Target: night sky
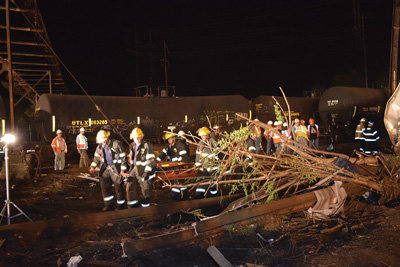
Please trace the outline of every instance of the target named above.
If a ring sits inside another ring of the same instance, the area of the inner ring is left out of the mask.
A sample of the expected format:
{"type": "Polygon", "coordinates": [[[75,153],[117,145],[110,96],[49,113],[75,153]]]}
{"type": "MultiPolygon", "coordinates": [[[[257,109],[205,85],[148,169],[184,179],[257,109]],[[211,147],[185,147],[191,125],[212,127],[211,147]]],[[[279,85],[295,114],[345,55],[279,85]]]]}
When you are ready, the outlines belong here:
{"type": "MultiPolygon", "coordinates": [[[[264,95],[280,95],[280,85],[288,96],[302,96],[304,90],[318,89],[338,85],[365,87],[364,70],[361,35],[354,23],[353,0],[317,0],[207,1],[145,1],[127,0],[115,1],[37,0],[53,49],[90,95],[132,95],[136,85],[165,85],[163,60],[163,40],[168,44],[168,84],[176,87],[177,96],[240,94],[248,98],[264,95]],[[135,48],[135,26],[137,35],[137,54],[135,48]],[[136,55],[138,55],[138,69],[136,69],[136,55]],[[135,79],[138,71],[139,80],[135,79]]],[[[360,13],[364,19],[365,44],[367,55],[368,82],[370,87],[373,81],[388,80],[393,0],[360,0],[360,13]]],[[[84,94],[81,90],[63,69],[71,94],[84,94]]]]}

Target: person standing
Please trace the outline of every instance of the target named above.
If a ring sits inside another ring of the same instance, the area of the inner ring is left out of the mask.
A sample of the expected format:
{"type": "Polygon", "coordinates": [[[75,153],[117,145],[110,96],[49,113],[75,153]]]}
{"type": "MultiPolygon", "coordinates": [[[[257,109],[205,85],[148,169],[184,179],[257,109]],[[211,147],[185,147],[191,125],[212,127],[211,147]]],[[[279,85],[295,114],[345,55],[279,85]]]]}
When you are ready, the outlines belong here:
{"type": "Polygon", "coordinates": [[[100,130],[97,134],[96,139],[97,145],[94,155],[93,162],[91,163],[89,172],[94,175],[95,171],[95,167],[99,167],[99,173],[100,183],[104,204],[103,212],[115,209],[114,202],[114,196],[112,188],[113,184],[117,200],[117,208],[122,210],[125,206],[125,196],[123,187],[123,183],[121,180],[121,172],[126,171],[126,166],[121,165],[126,158],[126,154],[120,141],[110,138],[110,131],[100,130]]]}
{"type": "MultiPolygon", "coordinates": [[[[274,132],[272,132],[272,137],[275,148],[276,157],[277,156],[278,156],[282,148],[282,143],[281,136],[274,132]]],[[[281,134],[282,134],[282,121],[277,121],[275,130],[281,134]]]]}
{"type": "Polygon", "coordinates": [[[88,148],[88,143],[87,139],[85,135],[85,128],[81,127],[83,128],[80,128],[80,134],[77,135],[76,140],[77,149],[79,154],[80,154],[80,158],[79,167],[82,168],[87,168],[89,165],[89,160],[87,152],[88,148]]]}
{"type": "Polygon", "coordinates": [[[309,142],[309,147],[311,148],[315,147],[316,150],[319,150],[319,128],[317,124],[315,124],[315,122],[313,118],[310,118],[309,120],[309,124],[307,128],[308,132],[309,142]]]}
{"type": "Polygon", "coordinates": [[[378,153],[378,146],[377,142],[380,138],[379,134],[378,134],[377,130],[374,129],[374,123],[371,119],[368,123],[367,128],[366,126],[363,130],[363,135],[365,142],[365,153],[369,155],[373,155],[378,153]]]}
{"type": "Polygon", "coordinates": [[[364,118],[362,118],[356,128],[355,133],[355,140],[359,142],[360,148],[358,149],[362,152],[364,152],[365,146],[365,142],[364,138],[363,131],[365,127],[366,119],[364,118]]]}
{"type": "Polygon", "coordinates": [[[274,128],[273,127],[273,123],[271,120],[267,122],[267,124],[270,128],[267,128],[264,132],[264,136],[267,142],[266,153],[267,156],[271,155],[271,152],[273,144],[272,136],[271,131],[270,129],[274,128]]]}
{"type": "Polygon", "coordinates": [[[330,134],[330,136],[331,144],[336,143],[337,143],[338,139],[339,131],[339,125],[334,117],[332,117],[332,119],[328,129],[328,131],[330,134]]]}
{"type": "MultiPolygon", "coordinates": [[[[197,132],[201,139],[196,150],[195,166],[199,168],[199,173],[198,173],[200,177],[210,177],[214,171],[218,169],[218,166],[213,165],[213,162],[215,165],[215,161],[218,161],[218,157],[211,143],[210,136],[210,130],[205,126],[198,129],[197,132]]],[[[196,198],[202,198],[205,194],[207,189],[207,185],[196,186],[196,198]]],[[[210,195],[215,196],[218,192],[217,186],[212,186],[210,189],[210,195]]]]}
{"type": "Polygon", "coordinates": [[[65,140],[62,136],[62,132],[59,128],[56,133],[57,135],[52,141],[51,146],[55,155],[54,166],[54,170],[63,170],[65,166],[65,155],[67,152],[67,145],[65,140]]]}
{"type": "MultiPolygon", "coordinates": [[[[258,155],[261,149],[261,130],[259,126],[255,125],[253,125],[251,129],[255,134],[256,135],[255,140],[255,145],[256,151],[254,152],[258,155]]],[[[259,122],[259,120],[257,118],[253,121],[259,122]]]]}
{"type": "Polygon", "coordinates": [[[305,121],[303,120],[301,120],[301,122],[298,126],[295,131],[296,140],[299,144],[304,146],[308,146],[308,140],[309,142],[308,135],[308,131],[306,126],[305,125],[305,121]]]}
{"type": "MultiPolygon", "coordinates": [[[[163,137],[163,139],[168,141],[168,143],[164,148],[161,153],[156,159],[158,161],[162,161],[164,160],[172,162],[182,162],[187,163],[189,162],[189,158],[184,144],[176,140],[176,134],[172,133],[165,133],[163,137]]],[[[172,187],[171,192],[175,198],[183,197],[185,192],[187,189],[187,187],[172,187]]],[[[176,181],[176,184],[179,184],[179,181],[176,181]]]]}
{"type": "Polygon", "coordinates": [[[134,128],[129,136],[133,141],[129,147],[129,158],[131,162],[131,166],[129,172],[129,174],[126,178],[126,190],[127,194],[128,208],[138,207],[139,201],[142,207],[150,207],[150,191],[152,187],[153,178],[155,177],[155,157],[153,145],[149,142],[144,140],[144,132],[139,128],[134,128]]]}

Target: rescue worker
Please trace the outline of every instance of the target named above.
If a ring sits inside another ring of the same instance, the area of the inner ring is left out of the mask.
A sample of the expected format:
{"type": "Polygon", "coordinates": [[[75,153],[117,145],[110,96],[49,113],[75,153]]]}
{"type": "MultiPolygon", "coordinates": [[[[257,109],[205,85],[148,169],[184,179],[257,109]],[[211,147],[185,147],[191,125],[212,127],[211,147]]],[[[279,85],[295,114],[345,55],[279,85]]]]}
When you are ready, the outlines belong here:
{"type": "Polygon", "coordinates": [[[309,121],[309,125],[307,126],[309,141],[309,147],[311,148],[315,147],[316,150],[319,150],[319,128],[317,124],[315,124],[315,122],[313,118],[310,118],[309,121]]]}
{"type": "MultiPolygon", "coordinates": [[[[273,147],[273,142],[272,138],[271,131],[268,127],[264,132],[264,136],[267,141],[266,154],[267,155],[271,155],[272,145],[273,147]]],[[[271,120],[267,122],[267,125],[271,127],[272,129],[273,125],[273,123],[271,120]]]]}
{"type": "MultiPolygon", "coordinates": [[[[291,136],[288,129],[288,123],[286,122],[284,122],[282,126],[283,126],[282,131],[282,136],[286,137],[287,139],[291,139],[291,136]]],[[[287,146],[285,146],[284,151],[284,153],[288,154],[290,151],[289,147],[287,146]]]]}
{"type": "MultiPolygon", "coordinates": [[[[197,132],[201,139],[197,148],[196,153],[195,166],[199,168],[199,176],[207,177],[211,176],[214,171],[218,169],[218,166],[213,166],[213,163],[209,162],[215,160],[217,162],[218,158],[212,147],[210,140],[210,131],[206,126],[199,128],[197,132]]],[[[206,185],[202,185],[197,187],[195,192],[196,194],[196,198],[199,198],[205,195],[207,187],[206,185]]],[[[210,195],[214,196],[218,193],[217,186],[212,186],[210,190],[210,195]]]]}
{"type": "Polygon", "coordinates": [[[365,142],[364,138],[363,131],[365,127],[366,119],[364,118],[362,118],[356,128],[355,133],[355,140],[359,142],[360,148],[358,149],[362,152],[366,151],[365,150],[365,142]]]}
{"type": "MultiPolygon", "coordinates": [[[[183,162],[188,163],[189,159],[185,147],[181,142],[177,142],[176,139],[176,134],[172,133],[165,133],[163,137],[163,139],[168,141],[168,145],[163,149],[161,154],[157,157],[156,161],[160,161],[164,160],[174,162],[183,162]]],[[[178,187],[173,187],[172,186],[171,191],[173,194],[174,198],[183,197],[185,192],[188,189],[185,187],[180,188],[178,187]]]]}
{"type": "Polygon", "coordinates": [[[296,140],[299,144],[304,146],[308,146],[308,140],[309,142],[308,135],[308,131],[306,126],[305,125],[305,121],[303,120],[301,120],[299,125],[298,126],[295,131],[296,140]]]}
{"type": "Polygon", "coordinates": [[[152,180],[155,176],[155,158],[153,146],[150,142],[143,140],[144,134],[140,128],[136,128],[132,130],[130,137],[133,141],[129,147],[130,152],[129,157],[131,164],[129,174],[126,178],[126,187],[128,207],[131,208],[137,207],[140,201],[142,207],[146,207],[150,206],[150,191],[152,188],[152,180]],[[138,194],[138,189],[140,189],[140,194],[138,194]]]}
{"type": "Polygon", "coordinates": [[[328,128],[328,133],[329,131],[330,135],[331,144],[336,143],[338,142],[339,130],[339,125],[334,117],[332,117],[331,122],[328,128]]]}
{"type": "Polygon", "coordinates": [[[371,155],[377,154],[378,152],[378,146],[377,142],[380,138],[379,134],[378,134],[377,130],[374,129],[374,123],[371,119],[368,123],[367,128],[366,126],[363,130],[363,137],[365,141],[365,153],[371,155]]]}
{"type": "Polygon", "coordinates": [[[125,196],[123,186],[120,173],[126,171],[127,167],[121,164],[126,160],[126,154],[120,141],[110,138],[110,131],[101,130],[97,133],[96,140],[98,144],[95,151],[93,161],[90,166],[90,173],[95,174],[95,168],[99,166],[99,171],[100,185],[104,202],[104,206],[103,211],[113,210],[115,208],[114,201],[114,196],[112,188],[113,184],[117,200],[117,208],[122,210],[125,206],[125,196]]]}
{"type": "MultiPolygon", "coordinates": [[[[280,135],[274,132],[272,132],[272,137],[275,148],[275,152],[278,156],[282,148],[282,141],[280,135]]],[[[282,134],[282,122],[277,120],[275,130],[282,134]]]]}
{"type": "MultiPolygon", "coordinates": [[[[255,153],[258,154],[259,154],[261,147],[261,130],[259,126],[255,125],[253,125],[251,129],[255,134],[255,146],[256,150],[255,153]]],[[[259,120],[257,118],[253,121],[255,121],[259,122],[259,120]]]]}
{"type": "Polygon", "coordinates": [[[55,155],[54,166],[54,170],[63,170],[65,166],[65,155],[67,152],[67,145],[65,140],[62,136],[62,132],[59,128],[56,132],[57,136],[52,140],[51,146],[55,155]]]}
{"type": "Polygon", "coordinates": [[[292,136],[294,141],[297,142],[296,134],[295,132],[300,123],[300,121],[297,117],[294,121],[294,124],[291,129],[291,136],[292,136]]]}
{"type": "Polygon", "coordinates": [[[178,136],[177,141],[181,143],[185,146],[185,151],[186,149],[188,159],[190,160],[190,149],[189,144],[185,138],[184,139],[185,133],[185,132],[181,130],[178,132],[178,136]]]}
{"type": "Polygon", "coordinates": [[[87,168],[89,165],[89,160],[87,152],[88,148],[88,143],[87,139],[85,135],[85,128],[81,127],[83,128],[80,128],[80,134],[77,135],[76,140],[77,150],[80,155],[80,159],[79,166],[81,168],[87,168]]]}
{"type": "Polygon", "coordinates": [[[217,124],[216,123],[213,127],[213,132],[210,133],[210,140],[212,140],[215,144],[222,138],[220,133],[221,131],[221,126],[217,124]]]}

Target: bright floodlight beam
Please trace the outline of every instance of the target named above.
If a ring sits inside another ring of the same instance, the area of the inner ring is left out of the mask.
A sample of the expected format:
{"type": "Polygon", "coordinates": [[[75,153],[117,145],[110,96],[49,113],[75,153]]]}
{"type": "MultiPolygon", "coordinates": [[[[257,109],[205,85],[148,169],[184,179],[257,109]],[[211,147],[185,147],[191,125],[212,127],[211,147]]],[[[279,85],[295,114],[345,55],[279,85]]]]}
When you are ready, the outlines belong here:
{"type": "Polygon", "coordinates": [[[1,138],[1,142],[4,142],[8,144],[13,143],[17,140],[16,139],[14,135],[10,134],[6,134],[1,138]]]}

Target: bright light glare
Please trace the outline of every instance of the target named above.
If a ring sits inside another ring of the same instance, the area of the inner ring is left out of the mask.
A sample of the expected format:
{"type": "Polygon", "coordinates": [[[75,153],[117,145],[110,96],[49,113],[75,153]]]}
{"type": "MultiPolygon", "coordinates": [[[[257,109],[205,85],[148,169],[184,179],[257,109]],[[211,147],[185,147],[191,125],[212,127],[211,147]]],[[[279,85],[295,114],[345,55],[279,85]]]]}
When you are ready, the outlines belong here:
{"type": "Polygon", "coordinates": [[[2,142],[9,143],[14,143],[16,139],[14,135],[10,134],[5,134],[1,139],[2,142]]]}

